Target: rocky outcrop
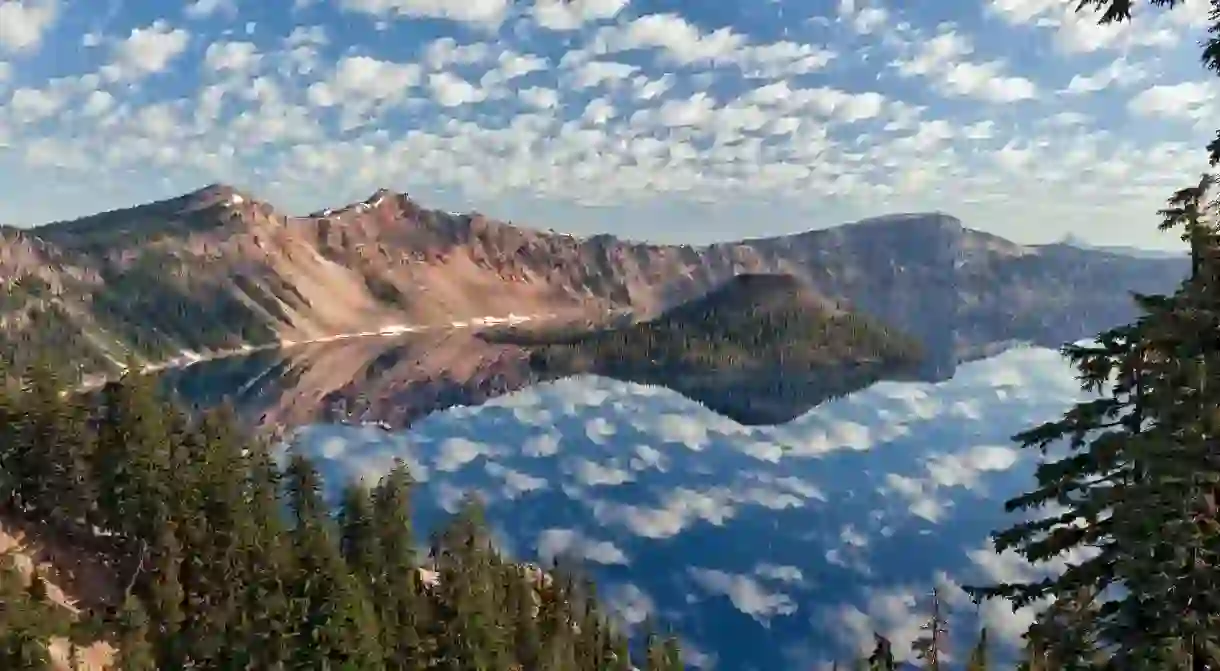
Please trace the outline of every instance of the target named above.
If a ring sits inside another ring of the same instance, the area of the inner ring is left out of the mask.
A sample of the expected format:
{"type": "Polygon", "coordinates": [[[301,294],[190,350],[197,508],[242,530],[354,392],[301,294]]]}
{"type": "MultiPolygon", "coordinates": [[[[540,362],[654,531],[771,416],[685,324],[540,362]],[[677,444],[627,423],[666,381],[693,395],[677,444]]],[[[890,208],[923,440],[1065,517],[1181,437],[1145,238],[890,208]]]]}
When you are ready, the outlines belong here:
{"type": "Polygon", "coordinates": [[[264,202],[224,185],[213,185],[178,198],[0,236],[0,270],[7,281],[0,312],[9,339],[48,337],[31,331],[23,314],[43,309],[42,331],[56,331],[57,346],[94,367],[133,351],[148,361],[188,350],[197,351],[364,331],[396,324],[446,323],[489,315],[557,313],[574,316],[599,314],[616,307],[647,315],[699,295],[740,273],[785,273],[804,279],[824,297],[960,354],[1001,340],[1026,339],[1045,345],[1078,338],[1130,318],[1134,314],[1125,290],[1168,291],[1186,274],[1184,259],[1141,259],[1061,246],[1025,247],[965,227],[944,213],[896,215],[797,235],[699,247],[652,245],[601,235],[584,238],[516,226],[480,215],[427,210],[406,195],[380,190],[362,202],[301,217],[287,216],[264,202]],[[52,288],[36,296],[11,280],[35,275],[52,288]]]}

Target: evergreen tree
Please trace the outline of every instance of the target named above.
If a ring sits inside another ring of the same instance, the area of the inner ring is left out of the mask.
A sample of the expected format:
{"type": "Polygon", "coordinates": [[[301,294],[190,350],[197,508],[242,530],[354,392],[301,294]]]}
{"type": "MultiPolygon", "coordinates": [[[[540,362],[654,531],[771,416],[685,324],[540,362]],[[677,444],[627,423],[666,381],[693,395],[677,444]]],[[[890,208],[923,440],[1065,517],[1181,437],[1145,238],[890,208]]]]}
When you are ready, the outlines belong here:
{"type": "MultiPolygon", "coordinates": [[[[1176,192],[1162,212],[1162,230],[1179,229],[1191,248],[1191,277],[1170,297],[1137,296],[1143,315],[1134,324],[1104,332],[1094,346],[1064,348],[1081,373],[1083,388],[1107,396],[1077,405],[1060,419],[1019,435],[1021,442],[1044,451],[1059,440],[1067,443],[1068,454],[1045,462],[1037,472],[1037,490],[1008,502],[1007,508],[1036,511],[1055,503],[1066,511],[1018,524],[996,536],[996,551],[1012,549],[1036,564],[1073,550],[1088,549],[1096,553],[1049,580],[998,585],[972,591],[978,595],[1009,597],[1020,607],[1047,598],[1052,607],[1031,643],[1047,653],[1047,665],[1131,669],[1202,669],[1220,667],[1220,600],[1214,588],[1220,559],[1217,555],[1217,497],[1220,493],[1220,459],[1214,454],[1220,426],[1217,412],[1220,347],[1216,334],[1220,319],[1220,256],[1214,219],[1213,178],[1205,174],[1198,184],[1176,192]]],[[[1130,20],[1132,0],[1079,0],[1077,9],[1099,9],[1102,23],[1130,20]]],[[[1202,63],[1220,74],[1220,5],[1212,3],[1210,38],[1203,43],[1202,63]]],[[[1220,132],[1208,147],[1213,168],[1220,162],[1220,132]]],[[[1150,4],[1172,8],[1185,4],[1180,0],[1151,0],[1150,4]]]]}
{"type": "Polygon", "coordinates": [[[243,649],[248,657],[245,667],[279,671],[289,658],[292,628],[288,581],[292,570],[290,547],[285,541],[286,529],[281,516],[280,473],[266,443],[260,439],[247,443],[245,459],[246,467],[248,513],[241,559],[244,582],[236,628],[240,631],[247,644],[243,649]]]}
{"type": "Polygon", "coordinates": [[[871,671],[895,671],[897,667],[896,661],[893,655],[892,644],[887,638],[875,633],[874,634],[874,649],[867,659],[867,668],[871,671]]]}
{"type": "Polygon", "coordinates": [[[916,653],[916,657],[924,662],[924,668],[930,671],[941,671],[941,659],[944,637],[947,633],[945,620],[941,612],[940,600],[938,591],[934,589],[932,593],[932,611],[930,619],[919,628],[925,633],[912,642],[912,651],[916,653]]]}
{"type": "Polygon", "coordinates": [[[353,668],[370,670],[381,657],[377,639],[378,633],[371,607],[362,596],[356,579],[347,571],[332,529],[332,522],[321,495],[321,479],[312,464],[299,454],[292,454],[286,471],[289,502],[294,518],[293,535],[294,543],[293,620],[300,624],[296,635],[307,644],[298,645],[291,663],[295,668],[326,669],[353,668]]]}
{"type": "Polygon", "coordinates": [[[665,664],[664,668],[668,671],[683,671],[685,668],[678,640],[676,636],[671,635],[664,641],[663,645],[665,664]]]}
{"type": "Polygon", "coordinates": [[[1183,654],[1220,662],[1220,634],[1211,623],[1220,615],[1220,602],[1207,586],[1216,584],[1218,562],[1212,497],[1220,477],[1220,463],[1209,448],[1220,431],[1215,412],[1218,385],[1208,385],[1208,369],[1220,363],[1207,342],[1220,326],[1220,315],[1210,289],[1192,278],[1174,297],[1136,297],[1145,314],[1134,324],[1107,331],[1093,345],[1064,347],[1064,352],[1077,366],[1086,392],[1108,391],[1108,396],[1079,403],[1062,418],[1021,434],[1016,439],[1045,453],[1052,444],[1065,440],[1070,453],[1043,463],[1036,472],[1038,489],[1005,504],[1010,510],[1037,510],[1055,503],[1066,511],[1022,522],[996,535],[996,551],[1014,550],[1036,564],[1085,547],[1097,552],[1051,580],[1006,584],[971,590],[977,596],[1011,598],[1017,607],[1047,598],[1063,606],[1073,601],[1097,602],[1095,617],[1073,619],[1071,633],[1045,642],[1053,650],[1067,641],[1073,647],[1059,650],[1060,655],[1092,657],[1112,647],[1113,663],[1132,670],[1186,668],[1183,654]],[[1094,651],[1078,648],[1096,642],[1094,651]]]}
{"type": "Polygon", "coordinates": [[[0,668],[9,669],[17,669],[33,671],[50,671],[55,668],[52,664],[46,642],[37,635],[31,628],[23,627],[19,627],[0,631],[0,668]]]}
{"type": "Polygon", "coordinates": [[[158,668],[154,651],[149,639],[150,631],[148,616],[142,605],[134,595],[128,595],[122,605],[118,620],[117,656],[115,665],[118,671],[156,671],[158,668]]]}
{"type": "MultiPolygon", "coordinates": [[[[59,521],[73,526],[91,514],[104,535],[86,538],[103,562],[113,565],[125,599],[101,632],[87,613],[76,617],[47,599],[45,582],[38,577],[27,585],[16,571],[0,572],[0,668],[39,668],[51,636],[70,635],[72,645],[104,636],[118,645],[117,668],[397,671],[628,671],[627,638],[609,627],[591,583],[579,582],[556,566],[549,573],[508,562],[493,548],[481,505],[473,499],[437,534],[432,562],[438,581],[425,587],[414,552],[409,499],[412,479],[401,463],[371,491],[349,489],[336,524],[322,495],[322,479],[310,461],[295,453],[282,471],[265,441],[245,439],[230,408],[198,417],[162,400],[134,373],[98,393],[96,451],[70,409],[71,395],[23,393],[20,400],[0,392],[0,436],[9,441],[0,457],[0,472],[21,471],[35,480],[22,485],[26,503],[12,507],[33,523],[47,521],[50,484],[78,478],[85,510],[59,515],[59,521]],[[52,446],[48,464],[35,465],[27,459],[32,445],[52,446]]],[[[676,638],[661,642],[660,669],[681,668],[676,638]]]]}
{"type": "Polygon", "coordinates": [[[373,517],[380,556],[375,574],[382,587],[375,591],[373,596],[383,633],[383,644],[387,657],[387,670],[392,671],[415,671],[424,667],[428,658],[428,649],[423,638],[423,623],[429,616],[415,553],[410,511],[410,499],[413,482],[407,466],[399,460],[373,491],[373,517]]]}
{"type": "Polygon", "coordinates": [[[362,482],[352,484],[345,488],[340,506],[340,534],[341,552],[348,566],[359,579],[362,587],[370,595],[374,594],[380,587],[383,578],[380,574],[382,562],[382,556],[374,518],[374,505],[371,491],[362,482]]]}
{"type": "Polygon", "coordinates": [[[972,650],[966,667],[966,671],[987,671],[988,667],[988,638],[986,626],[980,630],[979,638],[975,646],[972,650]]]}

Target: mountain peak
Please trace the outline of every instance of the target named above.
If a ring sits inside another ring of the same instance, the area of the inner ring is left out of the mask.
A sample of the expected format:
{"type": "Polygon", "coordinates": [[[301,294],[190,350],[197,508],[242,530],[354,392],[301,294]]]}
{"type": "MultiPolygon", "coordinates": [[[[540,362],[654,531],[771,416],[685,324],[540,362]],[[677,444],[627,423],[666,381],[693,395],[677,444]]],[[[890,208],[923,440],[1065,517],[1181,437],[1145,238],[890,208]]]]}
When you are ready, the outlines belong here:
{"type": "Polygon", "coordinates": [[[400,195],[390,189],[382,187],[384,188],[379,188],[370,195],[364,202],[372,204],[373,203],[394,195],[400,195]]]}
{"type": "Polygon", "coordinates": [[[704,318],[709,311],[723,314],[732,313],[744,313],[811,310],[823,312],[835,312],[837,307],[814,288],[810,283],[795,275],[783,273],[742,273],[731,278],[701,297],[678,306],[667,312],[665,316],[671,318],[704,318]]]}
{"type": "Polygon", "coordinates": [[[255,202],[253,198],[230,185],[221,183],[212,183],[183,195],[176,200],[184,202],[186,210],[200,209],[218,205],[236,205],[255,202]]]}

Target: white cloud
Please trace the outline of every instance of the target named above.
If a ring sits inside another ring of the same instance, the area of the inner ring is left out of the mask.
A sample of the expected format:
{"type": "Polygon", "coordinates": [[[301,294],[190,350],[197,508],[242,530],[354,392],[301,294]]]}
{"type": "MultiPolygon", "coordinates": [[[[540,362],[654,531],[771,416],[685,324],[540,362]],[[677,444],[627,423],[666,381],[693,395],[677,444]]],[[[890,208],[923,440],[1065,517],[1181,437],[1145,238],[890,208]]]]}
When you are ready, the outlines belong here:
{"type": "Polygon", "coordinates": [[[524,103],[538,109],[552,109],[558,106],[560,101],[559,93],[555,89],[539,87],[530,87],[519,91],[518,95],[524,103]]]}
{"type": "Polygon", "coordinates": [[[1146,78],[1148,74],[1144,66],[1130,62],[1126,57],[1117,59],[1101,70],[1091,75],[1074,75],[1067,86],[1066,91],[1073,94],[1091,93],[1113,87],[1126,87],[1134,84],[1146,78]]]}
{"type": "Polygon", "coordinates": [[[57,0],[0,0],[0,51],[19,52],[27,52],[35,50],[40,46],[45,35],[59,16],[57,0]]]}
{"type": "Polygon", "coordinates": [[[577,89],[583,89],[595,87],[605,84],[625,81],[640,69],[636,66],[612,61],[590,61],[580,65],[573,74],[574,79],[573,87],[577,89]]]}
{"type": "Polygon", "coordinates": [[[630,482],[634,479],[632,472],[610,465],[603,465],[584,458],[573,460],[571,469],[578,482],[588,487],[605,486],[615,486],[630,482]]]}
{"type": "Polygon", "coordinates": [[[231,71],[244,72],[257,67],[262,58],[258,51],[257,46],[250,42],[216,42],[209,45],[205,51],[204,64],[213,71],[231,71]]]}
{"type": "Polygon", "coordinates": [[[970,97],[996,103],[1009,103],[1036,98],[1038,94],[1036,84],[1027,78],[1007,75],[1005,65],[998,61],[976,61],[966,58],[975,52],[967,38],[952,30],[939,32],[935,37],[919,43],[913,55],[895,62],[894,66],[901,75],[909,77],[916,76],[926,77],[936,82],[946,95],[970,97]]]}
{"type": "Polygon", "coordinates": [[[59,111],[66,102],[66,97],[61,91],[19,88],[14,91],[8,105],[16,121],[23,123],[31,123],[45,119],[59,111]]]}
{"type": "Polygon", "coordinates": [[[605,593],[607,604],[611,610],[630,626],[642,624],[649,616],[654,614],[656,607],[655,600],[638,586],[631,583],[623,585],[614,585],[605,593]]]}
{"type": "Polygon", "coordinates": [[[514,499],[525,493],[546,489],[549,484],[546,479],[511,469],[497,463],[487,462],[484,470],[491,476],[501,478],[504,482],[504,494],[507,499],[514,499]]]}
{"type": "Polygon", "coordinates": [[[147,75],[164,72],[176,58],[184,52],[190,39],[190,34],[184,29],[171,27],[164,21],[158,20],[146,27],[133,29],[128,37],[115,46],[115,61],[110,65],[103,68],[103,74],[113,80],[137,79],[147,75]]]}
{"type": "Polygon", "coordinates": [[[888,12],[884,7],[866,6],[857,6],[855,0],[839,0],[838,11],[840,17],[850,22],[850,25],[855,32],[861,34],[872,34],[887,24],[891,20],[888,12]]]}
{"type": "Polygon", "coordinates": [[[422,60],[432,69],[445,69],[453,66],[470,65],[484,62],[493,57],[492,47],[489,43],[480,42],[461,44],[452,37],[443,37],[432,41],[424,48],[422,60]]]}
{"type": "Polygon", "coordinates": [[[219,13],[227,14],[231,17],[237,15],[238,11],[236,0],[195,0],[184,8],[184,13],[188,18],[195,19],[203,19],[219,13]]]}
{"type": "Polygon", "coordinates": [[[788,594],[767,591],[758,581],[749,576],[732,574],[717,570],[712,570],[694,567],[689,570],[691,577],[704,589],[711,593],[726,596],[738,610],[763,623],[774,617],[793,615],[798,609],[794,600],[788,594]]]}
{"type": "Polygon", "coordinates": [[[552,528],[543,531],[539,534],[536,544],[539,559],[545,564],[549,564],[553,559],[571,556],[598,564],[607,565],[627,565],[629,561],[625,553],[612,543],[605,541],[595,541],[584,536],[576,530],[552,528]]]}
{"type": "Polygon", "coordinates": [[[989,0],[990,13],[1013,25],[1027,25],[1054,32],[1057,47],[1066,54],[1088,53],[1106,50],[1127,50],[1176,46],[1182,38],[1180,32],[1183,28],[1200,26],[1206,18],[1198,3],[1187,3],[1183,10],[1155,16],[1140,15],[1132,22],[1118,22],[1102,25],[1097,22],[1098,14],[1093,11],[1075,11],[1076,3],[1062,3],[1055,0],[989,0]]]}
{"type": "Polygon", "coordinates": [[[595,49],[609,53],[641,49],[660,49],[668,59],[678,64],[687,64],[727,57],[746,44],[746,38],[725,27],[706,34],[677,14],[651,14],[639,17],[621,26],[604,28],[599,32],[595,49]]]}
{"type": "Polygon", "coordinates": [[[1151,86],[1131,98],[1128,105],[1131,111],[1140,115],[1193,120],[1214,117],[1214,106],[1217,99],[1217,87],[1209,82],[1183,82],[1176,84],[1164,84],[1151,86]]]}
{"type": "Polygon", "coordinates": [[[348,56],[338,62],[330,79],[310,85],[306,95],[313,104],[323,107],[342,105],[362,108],[370,104],[399,101],[413,88],[420,84],[423,71],[418,64],[384,61],[366,56],[348,56]]]}
{"type": "Polygon", "coordinates": [[[494,455],[494,451],[489,445],[458,437],[445,439],[439,446],[433,466],[437,471],[450,473],[459,470],[480,457],[494,455]]]}
{"type": "Polygon", "coordinates": [[[522,447],[522,451],[526,456],[538,458],[551,456],[557,454],[560,448],[560,436],[550,433],[545,433],[532,436],[526,441],[522,447]]]}
{"type": "MultiPolygon", "coordinates": [[[[66,99],[60,113],[39,117],[37,131],[15,125],[40,113],[29,93],[3,113],[8,160],[20,160],[23,144],[35,137],[76,138],[84,154],[98,157],[75,181],[83,186],[117,173],[168,192],[190,188],[205,160],[210,180],[262,185],[263,196],[287,210],[311,211],[382,185],[411,190],[427,205],[443,194],[458,207],[482,206],[491,215],[527,208],[523,223],[590,233],[603,214],[626,237],[666,236],[698,243],[743,234],[736,208],[767,209],[768,234],[834,223],[887,210],[945,210],[974,225],[1027,241],[1061,237],[1063,227],[1091,227],[1096,211],[1109,211],[1107,235],[1139,235],[1148,228],[1134,212],[1155,211],[1176,177],[1206,165],[1182,149],[1157,160],[1155,170],[1130,170],[1130,157],[1173,146],[1205,128],[1215,106],[1208,92],[1155,76],[1178,47],[1159,47],[1159,30],[1190,46],[1201,25],[1197,8],[1145,14],[1128,33],[1111,36],[1088,61],[1072,57],[1090,45],[1084,27],[1049,3],[993,2],[984,44],[970,21],[947,22],[926,36],[905,22],[894,3],[860,0],[826,3],[823,25],[812,25],[781,4],[762,3],[747,24],[693,5],[662,14],[618,0],[429,2],[424,0],[353,0],[315,4],[292,20],[338,25],[324,13],[346,8],[350,31],[300,24],[274,35],[270,19],[248,28],[229,0],[190,0],[181,16],[117,33],[113,17],[57,24],[63,0],[0,0],[0,45],[12,73],[2,95],[22,87],[66,99]],[[130,123],[140,108],[172,102],[184,127],[174,138],[184,163],[149,175],[147,135],[130,123]],[[1038,56],[1037,78],[1003,41],[1029,30],[1082,37],[1071,46],[1038,56]],[[90,86],[54,92],[42,72],[70,78],[96,72],[104,81],[107,99],[90,86]],[[79,45],[100,46],[77,72],[59,72],[80,59],[49,59],[79,45]],[[1087,141],[1110,124],[1136,120],[1142,133],[1087,141]],[[1068,176],[1048,146],[1094,161],[1068,176]],[[1097,109],[1108,97],[1081,95],[1105,88],[1126,91],[1128,107],[1097,109]],[[682,223],[660,229],[649,224],[660,210],[679,212],[682,223]],[[593,219],[556,208],[606,207],[593,219]],[[424,24],[432,41],[406,38],[424,24]],[[1041,214],[1030,219],[1019,206],[1032,202],[1041,214]],[[1050,90],[1075,93],[1071,100],[1044,95],[1050,90]],[[1022,102],[1020,115],[1002,106],[1022,102]],[[178,29],[165,21],[192,19],[178,29]]],[[[74,216],[85,201],[42,194],[62,176],[29,172],[35,187],[0,199],[4,221],[28,222],[74,216]]],[[[517,409],[541,427],[569,411],[517,409]]],[[[776,459],[776,448],[758,441],[758,457],[776,459]]]]}
{"type": "Polygon", "coordinates": [[[443,107],[455,107],[480,102],[486,99],[487,95],[484,91],[474,86],[459,76],[446,72],[429,74],[427,84],[435,101],[443,107]]]}
{"type": "Polygon", "coordinates": [[[578,29],[586,23],[612,19],[629,4],[629,0],[534,0],[532,15],[537,24],[550,30],[567,31],[578,29]]]}
{"type": "Polygon", "coordinates": [[[689,525],[701,520],[719,526],[735,514],[736,508],[726,491],[700,492],[685,488],[678,488],[666,495],[661,508],[625,504],[608,501],[594,501],[591,506],[595,518],[603,524],[620,524],[639,536],[656,539],[671,537],[678,534],[689,525]]]}
{"type": "Polygon", "coordinates": [[[452,2],[448,0],[340,0],[339,5],[346,10],[381,17],[426,18],[445,19],[457,22],[484,25],[497,26],[507,17],[512,3],[508,0],[466,0],[462,2],[452,2]]]}

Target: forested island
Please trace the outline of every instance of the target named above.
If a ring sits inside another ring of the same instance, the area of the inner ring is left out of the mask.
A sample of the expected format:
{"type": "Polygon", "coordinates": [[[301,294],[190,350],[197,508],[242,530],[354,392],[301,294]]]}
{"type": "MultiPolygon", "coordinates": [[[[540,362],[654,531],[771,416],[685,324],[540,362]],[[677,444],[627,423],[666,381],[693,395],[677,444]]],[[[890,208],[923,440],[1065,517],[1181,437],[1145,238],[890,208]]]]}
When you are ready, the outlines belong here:
{"type": "Polygon", "coordinates": [[[709,374],[726,375],[834,373],[849,369],[914,366],[923,354],[918,341],[859,314],[840,309],[822,298],[794,276],[741,274],[704,296],[672,308],[654,319],[611,328],[547,330],[512,330],[489,334],[493,341],[517,344],[531,349],[531,365],[541,371],[583,372],[646,378],[709,374]]]}

